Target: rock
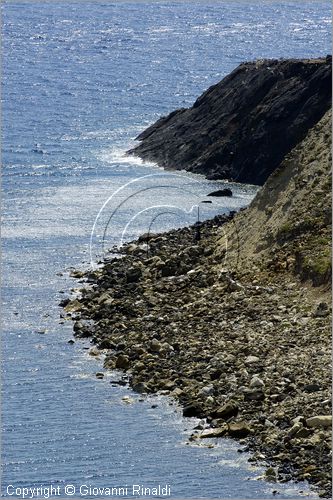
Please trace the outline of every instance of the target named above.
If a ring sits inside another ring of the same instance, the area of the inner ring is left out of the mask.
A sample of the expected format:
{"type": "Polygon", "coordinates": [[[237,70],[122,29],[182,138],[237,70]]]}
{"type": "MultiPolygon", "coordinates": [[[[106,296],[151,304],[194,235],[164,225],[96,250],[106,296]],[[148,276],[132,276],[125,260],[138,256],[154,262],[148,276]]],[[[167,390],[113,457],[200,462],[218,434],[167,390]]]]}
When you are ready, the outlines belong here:
{"type": "Polygon", "coordinates": [[[138,267],[133,267],[129,269],[128,269],[126,273],[126,279],[127,283],[135,283],[139,281],[142,276],[142,269],[138,267]]]}
{"type": "Polygon", "coordinates": [[[157,235],[155,233],[151,233],[147,232],[139,236],[138,241],[139,243],[143,243],[148,242],[152,239],[156,238],[157,235]]]}
{"type": "Polygon", "coordinates": [[[184,169],[196,173],[201,173],[212,179],[233,179],[242,182],[262,185],[286,155],[307,133],[331,106],[331,63],[322,58],[314,60],[262,60],[240,64],[232,73],[203,93],[190,108],[177,110],[165,117],[161,118],[138,136],[140,144],[128,153],[157,163],[162,167],[170,169],[184,169]]]}
{"type": "Polygon", "coordinates": [[[244,290],[244,286],[242,285],[238,282],[236,280],[230,279],[229,282],[228,286],[228,290],[234,292],[232,291],[237,291],[244,290]]]}
{"type": "Polygon", "coordinates": [[[213,414],[213,416],[217,418],[221,418],[226,420],[232,417],[237,416],[239,410],[238,406],[235,402],[231,401],[230,401],[225,404],[216,410],[213,414]]]}
{"type": "Polygon", "coordinates": [[[317,470],[317,466],[315,465],[310,465],[306,466],[303,470],[303,473],[309,473],[313,472],[317,470]]]}
{"type": "Polygon", "coordinates": [[[66,306],[70,303],[70,299],[68,298],[66,298],[64,299],[59,302],[59,306],[64,308],[66,306]]]}
{"type": "Polygon", "coordinates": [[[100,352],[97,347],[94,347],[90,349],[88,354],[93,357],[98,357],[100,354],[100,352]]]}
{"type": "Polygon", "coordinates": [[[70,276],[78,279],[83,277],[85,276],[85,272],[83,271],[78,270],[74,270],[70,272],[70,276]]]}
{"type": "Polygon", "coordinates": [[[145,394],[149,392],[148,391],[147,385],[142,382],[138,382],[132,385],[132,389],[136,392],[141,394],[145,394]]]}
{"type": "Polygon", "coordinates": [[[251,379],[250,384],[250,388],[263,388],[264,386],[264,382],[259,377],[255,376],[251,379]]]}
{"type": "Polygon", "coordinates": [[[162,349],[162,345],[158,340],[153,338],[151,342],[150,343],[150,350],[153,352],[155,352],[159,353],[162,349]]]}
{"type": "Polygon", "coordinates": [[[146,264],[153,267],[159,265],[164,265],[164,263],[160,257],[158,256],[153,256],[146,260],[146,264]]]}
{"type": "Polygon", "coordinates": [[[105,358],[104,363],[104,367],[111,370],[116,368],[116,359],[113,355],[107,355],[105,358]]]}
{"type": "Polygon", "coordinates": [[[317,384],[308,384],[306,385],[305,385],[303,390],[306,392],[310,393],[320,391],[321,389],[321,387],[317,384]]]}
{"type": "Polygon", "coordinates": [[[302,425],[306,425],[306,421],[304,417],[305,416],[299,415],[301,416],[298,416],[293,419],[292,418],[292,423],[295,424],[301,423],[302,425]]]}
{"type": "Polygon", "coordinates": [[[218,278],[221,282],[225,283],[227,286],[228,291],[237,291],[244,290],[244,286],[235,280],[231,278],[229,272],[222,270],[219,275],[218,278]]]}
{"type": "Polygon", "coordinates": [[[324,439],[324,437],[322,434],[322,432],[315,432],[315,434],[311,436],[308,440],[308,442],[312,444],[313,446],[317,446],[323,443],[324,439]]]}
{"type": "Polygon", "coordinates": [[[202,415],[202,408],[198,406],[193,404],[191,405],[185,406],[183,409],[183,416],[186,417],[201,417],[202,415]]]}
{"type": "Polygon", "coordinates": [[[104,304],[111,305],[114,301],[114,300],[110,295],[109,293],[105,292],[99,298],[98,296],[97,302],[100,306],[100,304],[104,304]]]}
{"type": "Polygon", "coordinates": [[[247,401],[262,401],[265,399],[265,395],[263,391],[260,389],[255,388],[253,389],[244,389],[243,393],[244,395],[244,400],[247,401]]]}
{"type": "Polygon", "coordinates": [[[323,302],[319,303],[314,313],[313,314],[314,317],[325,317],[329,315],[329,308],[327,303],[323,302]]]}
{"type": "Polygon", "coordinates": [[[139,249],[140,251],[140,246],[134,243],[129,243],[131,244],[126,245],[126,249],[125,250],[127,254],[131,254],[137,252],[139,249]]]}
{"type": "Polygon", "coordinates": [[[221,197],[232,197],[233,194],[231,190],[232,189],[226,188],[225,189],[217,190],[210,193],[206,196],[221,197]]]}
{"type": "Polygon", "coordinates": [[[226,424],[225,426],[212,429],[206,429],[198,435],[198,439],[217,438],[225,435],[228,430],[228,426],[226,424]]]}
{"type": "Polygon", "coordinates": [[[111,384],[115,385],[126,386],[127,384],[126,380],[122,380],[122,379],[120,380],[111,380],[110,383],[111,384]]]}
{"type": "Polygon", "coordinates": [[[89,328],[83,323],[80,321],[75,321],[73,327],[75,336],[81,338],[87,338],[91,336],[91,332],[89,328]]]}
{"type": "Polygon", "coordinates": [[[76,299],[68,302],[66,306],[64,308],[65,311],[69,313],[71,312],[75,312],[80,310],[81,308],[81,303],[79,302],[80,301],[76,299]]]}
{"type": "Polygon", "coordinates": [[[270,481],[275,482],[277,479],[277,474],[276,470],[272,467],[270,467],[266,469],[265,473],[265,477],[267,481],[270,481]]]}
{"type": "Polygon", "coordinates": [[[124,403],[126,404],[130,404],[134,403],[135,400],[132,398],[128,396],[124,396],[121,398],[124,403]]]}
{"type": "Polygon", "coordinates": [[[296,432],[294,437],[297,439],[301,439],[309,437],[313,432],[313,431],[314,430],[303,427],[296,432]]]}
{"type": "Polygon", "coordinates": [[[129,362],[129,357],[123,354],[119,354],[116,360],[115,366],[117,369],[121,369],[125,370],[129,368],[130,363],[129,362]]]}
{"type": "Polygon", "coordinates": [[[199,392],[199,395],[208,396],[212,394],[214,394],[214,386],[212,385],[206,385],[208,386],[204,386],[199,392]]]}
{"type": "Polygon", "coordinates": [[[261,362],[260,361],[260,358],[256,356],[250,355],[249,356],[248,355],[244,361],[246,365],[251,365],[257,363],[261,362]]]}
{"type": "Polygon", "coordinates": [[[114,349],[115,345],[116,344],[112,343],[109,339],[104,339],[99,343],[99,347],[101,350],[106,349],[114,349]]]}
{"type": "Polygon", "coordinates": [[[161,273],[163,277],[165,277],[174,276],[177,272],[178,268],[178,264],[173,260],[169,259],[165,261],[163,265],[160,266],[161,273]]]}
{"type": "Polygon", "coordinates": [[[330,428],[332,425],[332,415],[319,415],[317,416],[311,417],[307,419],[306,420],[306,425],[309,427],[319,429],[323,429],[330,428]]]}
{"type": "Polygon", "coordinates": [[[73,344],[76,342],[72,339],[70,339],[70,341],[69,339],[67,343],[72,345],[73,344]]]}
{"type": "Polygon", "coordinates": [[[301,422],[297,422],[289,429],[288,434],[289,437],[294,437],[297,433],[299,431],[303,428],[303,426],[301,422]]]}
{"type": "Polygon", "coordinates": [[[96,378],[101,379],[105,378],[104,377],[104,373],[100,372],[97,372],[96,374],[96,378]]]}
{"type": "Polygon", "coordinates": [[[178,388],[176,388],[172,391],[171,395],[176,398],[180,398],[184,393],[185,392],[181,389],[177,387],[178,388]]]}
{"type": "Polygon", "coordinates": [[[238,438],[243,438],[249,435],[252,431],[247,422],[239,421],[241,422],[230,423],[228,426],[228,433],[231,437],[238,438]]]}

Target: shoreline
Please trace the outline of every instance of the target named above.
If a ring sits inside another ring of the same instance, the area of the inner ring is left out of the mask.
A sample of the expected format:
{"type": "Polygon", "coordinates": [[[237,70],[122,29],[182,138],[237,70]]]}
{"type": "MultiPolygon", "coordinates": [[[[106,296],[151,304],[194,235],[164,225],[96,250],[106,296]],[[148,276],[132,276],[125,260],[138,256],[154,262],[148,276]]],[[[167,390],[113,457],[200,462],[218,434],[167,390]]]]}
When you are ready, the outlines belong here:
{"type": "Polygon", "coordinates": [[[150,236],[148,256],[145,236],[120,248],[122,257],[109,260],[102,269],[86,273],[89,283],[95,283],[96,289],[81,289],[82,297],[64,304],[66,312],[75,320],[74,327],[75,337],[88,337],[106,356],[104,365],[106,369],[120,369],[128,375],[131,388],[138,393],[162,393],[175,399],[183,406],[183,416],[205,418],[206,424],[195,429],[192,440],[224,436],[238,439],[253,456],[253,461],[267,462],[266,479],[274,481],[306,480],[315,485],[320,496],[330,496],[329,426],[331,421],[328,416],[330,379],[327,367],[330,361],[329,313],[321,309],[307,288],[300,285],[295,277],[259,274],[258,270],[228,269],[226,262],[214,253],[217,237],[229,217],[218,216],[201,224],[201,241],[195,241],[196,225],[150,236]],[[304,367],[312,359],[313,379],[309,381],[304,367]],[[319,337],[322,351],[317,355],[319,337]]]}
{"type": "MultiPolygon", "coordinates": [[[[269,151],[261,181],[266,181],[247,208],[194,225],[160,234],[147,234],[114,250],[102,268],[92,272],[78,272],[77,277],[85,277],[93,287],[80,290],[82,297],[61,304],[74,321],[75,336],[90,338],[96,353],[102,350],[105,355],[104,368],[124,370],[133,390],[140,393],[160,393],[176,399],[183,408],[183,416],[205,419],[194,430],[190,440],[214,439],[224,436],[239,440],[253,455],[252,461],[268,463],[264,479],[275,482],[306,480],[315,487],[320,497],[331,497],[331,372],[330,285],[332,273],[331,260],[331,110],[322,114],[307,105],[305,114],[310,119],[301,133],[299,120],[292,121],[297,144],[290,143],[283,155],[272,147],[272,133],[259,135],[265,142],[264,149],[256,142],[244,146],[244,154],[252,153],[256,159],[251,168],[262,161],[262,153],[269,151]]],[[[315,79],[325,73],[319,101],[327,108],[326,81],[331,72],[329,59],[320,63],[315,79]]],[[[160,125],[169,127],[174,117],[183,118],[182,110],[160,120],[138,137],[148,141],[160,125]]],[[[276,62],[277,67],[312,70],[295,61],[276,62]]],[[[296,106],[282,99],[280,118],[296,106]]],[[[192,106],[195,112],[214,90],[210,89],[192,106]]],[[[259,70],[250,63],[240,66],[236,73],[251,69],[256,75],[259,70]]],[[[270,106],[263,106],[270,124],[275,124],[275,118],[269,114],[270,106]]],[[[271,73],[266,60],[260,67],[265,77],[271,73]]],[[[234,125],[234,143],[238,144],[239,126],[234,125]]],[[[220,85],[230,82],[236,74],[230,74],[220,85]]],[[[210,122],[210,106],[202,120],[210,122]]],[[[216,114],[220,117],[220,107],[216,106],[216,114]]],[[[176,136],[172,125],[172,142],[176,136]]],[[[242,101],[243,91],[237,87],[242,101]]],[[[305,87],[309,83],[304,73],[305,87]]],[[[260,115],[254,110],[254,120],[260,115]]],[[[248,127],[247,113],[243,117],[248,127]]],[[[187,155],[195,152],[189,147],[187,155]]]]}

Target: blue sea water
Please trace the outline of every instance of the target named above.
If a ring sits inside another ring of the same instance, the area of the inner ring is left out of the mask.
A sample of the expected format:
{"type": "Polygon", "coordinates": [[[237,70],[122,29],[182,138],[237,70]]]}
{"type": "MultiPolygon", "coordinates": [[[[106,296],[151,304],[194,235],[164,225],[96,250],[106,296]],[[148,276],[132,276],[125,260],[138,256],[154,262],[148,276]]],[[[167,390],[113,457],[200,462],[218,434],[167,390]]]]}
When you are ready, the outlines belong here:
{"type": "Polygon", "coordinates": [[[114,387],[110,382],[117,374],[107,374],[103,380],[96,380],[95,372],[102,370],[102,360],[88,356],[89,343],[67,344],[72,335],[72,324],[61,319],[58,304],[71,287],[81,286],[69,277],[69,268],[96,265],[107,247],[132,238],[145,231],[153,220],[152,230],[157,231],[195,222],[199,205],[201,219],[249,204],[255,192],[252,186],[232,186],[236,196],[225,206],[222,201],[200,205],[209,191],[224,184],[181,172],[174,174],[125,156],[136,135],[157,118],[179,107],[189,106],[204,89],[220,80],[242,61],[265,57],[314,57],[326,55],[330,50],[331,11],[330,2],[250,1],[226,2],[3,2],[2,7],[3,24],[2,133],[3,250],[2,423],[2,496],[20,497],[18,488],[53,485],[60,488],[61,497],[65,497],[65,484],[76,487],[75,498],[96,498],[93,492],[80,494],[80,484],[95,487],[119,486],[170,484],[172,498],[270,498],[277,489],[281,498],[311,495],[305,484],[276,485],[254,480],[261,472],[249,466],[247,453],[236,453],[241,445],[227,440],[211,443],[214,447],[186,445],[192,423],[182,418],[180,409],[163,397],[140,398],[126,388],[114,387]]]}

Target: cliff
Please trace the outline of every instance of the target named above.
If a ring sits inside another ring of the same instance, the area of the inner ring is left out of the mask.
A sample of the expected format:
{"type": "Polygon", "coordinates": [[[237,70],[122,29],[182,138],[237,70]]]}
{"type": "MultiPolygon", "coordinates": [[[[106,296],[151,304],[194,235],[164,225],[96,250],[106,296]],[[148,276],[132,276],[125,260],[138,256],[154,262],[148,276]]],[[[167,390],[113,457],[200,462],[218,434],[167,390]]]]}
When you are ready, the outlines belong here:
{"type": "Polygon", "coordinates": [[[290,150],[304,138],[310,128],[321,118],[331,105],[331,57],[313,60],[262,60],[242,64],[220,82],[203,93],[190,108],[177,110],[165,117],[161,118],[137,137],[141,143],[128,153],[154,162],[167,169],[185,169],[192,172],[204,174],[209,179],[230,179],[235,181],[262,185],[290,150]]]}
{"type": "Polygon", "coordinates": [[[306,137],[286,156],[280,166],[273,172],[247,209],[236,214],[232,223],[224,229],[222,238],[217,245],[216,253],[224,254],[227,239],[228,252],[224,257],[229,268],[233,270],[251,268],[256,265],[258,270],[265,270],[274,274],[289,272],[297,276],[303,281],[308,281],[317,286],[326,284],[331,285],[331,169],[331,136],[332,116],[331,109],[323,117],[308,133],[306,137]]]}

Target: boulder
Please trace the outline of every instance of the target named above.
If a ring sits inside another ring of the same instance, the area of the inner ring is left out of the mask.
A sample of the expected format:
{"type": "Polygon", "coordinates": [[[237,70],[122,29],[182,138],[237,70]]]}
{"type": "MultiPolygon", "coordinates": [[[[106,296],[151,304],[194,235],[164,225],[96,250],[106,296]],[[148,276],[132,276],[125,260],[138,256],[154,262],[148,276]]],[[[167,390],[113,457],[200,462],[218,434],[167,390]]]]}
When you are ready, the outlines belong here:
{"type": "Polygon", "coordinates": [[[245,359],[245,364],[248,365],[250,365],[255,364],[260,362],[260,358],[256,356],[250,355],[245,359]]]}
{"type": "Polygon", "coordinates": [[[64,308],[65,311],[69,313],[78,311],[81,309],[82,305],[80,301],[76,299],[70,301],[68,301],[64,308]]]}
{"type": "Polygon", "coordinates": [[[73,326],[74,334],[76,337],[83,338],[87,338],[91,336],[91,332],[89,328],[84,324],[80,321],[75,321],[73,326]]]}
{"type": "Polygon", "coordinates": [[[226,420],[232,417],[237,416],[239,410],[238,406],[235,402],[231,401],[230,401],[225,404],[216,410],[213,414],[213,416],[217,418],[221,418],[226,420]]]}
{"type": "Polygon", "coordinates": [[[243,438],[249,435],[252,431],[247,422],[243,421],[239,421],[241,422],[236,422],[228,424],[228,433],[231,437],[238,438],[243,438]]]}
{"type": "Polygon", "coordinates": [[[199,440],[200,439],[215,438],[223,436],[227,433],[228,429],[228,426],[226,425],[221,427],[211,429],[207,429],[203,430],[203,432],[198,435],[199,440]]]}
{"type": "Polygon", "coordinates": [[[153,338],[150,343],[150,349],[152,352],[156,352],[159,353],[162,349],[162,345],[157,339],[153,338]]]}
{"type": "Polygon", "coordinates": [[[191,404],[192,405],[185,406],[183,409],[183,416],[186,417],[201,417],[202,415],[202,410],[200,406],[199,405],[191,404]]]}
{"type": "Polygon", "coordinates": [[[251,389],[258,388],[263,388],[265,384],[264,383],[259,377],[255,376],[251,379],[250,383],[250,387],[251,389]]]}
{"type": "Polygon", "coordinates": [[[129,362],[129,357],[123,354],[119,354],[116,360],[115,367],[118,369],[124,369],[124,370],[128,369],[130,363],[129,362]]]}
{"type": "Polygon", "coordinates": [[[318,429],[323,429],[330,428],[332,425],[332,415],[319,415],[317,416],[311,417],[307,419],[306,420],[306,426],[318,429]]]}
{"type": "Polygon", "coordinates": [[[138,281],[139,281],[142,276],[142,272],[141,268],[137,267],[133,267],[129,269],[128,269],[126,273],[126,279],[127,283],[134,283],[138,281]]]}
{"type": "Polygon", "coordinates": [[[142,394],[144,394],[148,392],[148,389],[146,384],[142,382],[137,382],[132,385],[132,389],[136,392],[142,394]]]}
{"type": "Polygon", "coordinates": [[[243,391],[244,395],[244,400],[247,401],[262,401],[265,399],[265,395],[263,391],[259,388],[255,388],[253,389],[246,389],[243,391]]]}
{"type": "Polygon", "coordinates": [[[163,265],[159,266],[161,271],[162,276],[165,277],[174,276],[177,272],[178,268],[178,264],[173,260],[171,259],[167,259],[163,265]]]}

